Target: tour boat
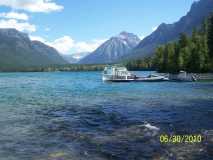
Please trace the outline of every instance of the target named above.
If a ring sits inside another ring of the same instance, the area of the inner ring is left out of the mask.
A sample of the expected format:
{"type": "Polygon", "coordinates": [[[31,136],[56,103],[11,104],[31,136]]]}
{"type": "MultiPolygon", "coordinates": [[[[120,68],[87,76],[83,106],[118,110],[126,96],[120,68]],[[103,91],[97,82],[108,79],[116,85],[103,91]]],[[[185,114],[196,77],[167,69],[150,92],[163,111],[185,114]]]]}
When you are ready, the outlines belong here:
{"type": "Polygon", "coordinates": [[[168,81],[169,79],[164,76],[157,75],[151,74],[149,76],[143,77],[139,77],[135,75],[128,71],[126,67],[112,66],[107,66],[106,68],[105,66],[103,73],[103,78],[102,76],[103,81],[120,82],[153,82],[168,81]]]}
{"type": "Polygon", "coordinates": [[[134,81],[136,77],[136,76],[132,74],[132,73],[128,71],[126,67],[114,66],[107,66],[106,68],[105,66],[103,73],[103,78],[102,76],[103,81],[119,82],[127,82],[134,81]]]}

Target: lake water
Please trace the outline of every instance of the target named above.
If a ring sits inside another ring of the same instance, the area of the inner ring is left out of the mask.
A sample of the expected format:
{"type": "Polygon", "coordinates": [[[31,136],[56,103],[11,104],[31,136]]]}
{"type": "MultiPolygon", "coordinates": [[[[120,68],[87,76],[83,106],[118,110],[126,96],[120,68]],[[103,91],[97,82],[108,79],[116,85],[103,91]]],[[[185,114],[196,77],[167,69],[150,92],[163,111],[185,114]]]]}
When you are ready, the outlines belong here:
{"type": "MultiPolygon", "coordinates": [[[[131,160],[162,159],[213,159],[212,151],[213,145],[213,82],[188,82],[184,83],[168,82],[107,83],[103,83],[101,77],[101,72],[64,72],[44,73],[0,73],[0,160],[109,160],[131,160]],[[202,143],[190,144],[181,143],[179,144],[163,144],[159,142],[159,134],[201,134],[205,137],[202,143]]],[[[137,74],[143,75],[151,72],[137,72],[137,74]]]]}

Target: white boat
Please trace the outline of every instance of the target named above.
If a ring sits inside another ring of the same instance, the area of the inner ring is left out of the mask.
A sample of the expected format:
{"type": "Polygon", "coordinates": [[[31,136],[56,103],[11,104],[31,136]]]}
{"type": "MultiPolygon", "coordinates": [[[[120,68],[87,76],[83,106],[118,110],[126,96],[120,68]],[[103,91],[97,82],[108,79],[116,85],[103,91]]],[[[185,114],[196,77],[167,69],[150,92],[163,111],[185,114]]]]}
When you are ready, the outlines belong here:
{"type": "Polygon", "coordinates": [[[132,74],[132,73],[128,71],[126,67],[112,66],[107,66],[106,68],[105,66],[102,77],[103,81],[119,82],[125,82],[134,81],[136,77],[136,76],[132,74]]]}
{"type": "Polygon", "coordinates": [[[167,77],[153,74],[148,75],[150,76],[144,77],[136,77],[135,81],[140,82],[153,82],[168,81],[169,79],[167,77]]]}
{"type": "Polygon", "coordinates": [[[153,82],[168,81],[169,79],[167,77],[158,75],[150,74],[149,76],[145,77],[139,77],[135,75],[128,71],[126,67],[112,66],[108,66],[104,68],[103,75],[102,77],[103,81],[120,82],[153,82]]]}
{"type": "Polygon", "coordinates": [[[180,71],[179,73],[173,74],[169,74],[169,79],[172,81],[188,82],[198,81],[197,80],[197,79],[195,75],[191,73],[187,73],[186,71],[180,71]]]}

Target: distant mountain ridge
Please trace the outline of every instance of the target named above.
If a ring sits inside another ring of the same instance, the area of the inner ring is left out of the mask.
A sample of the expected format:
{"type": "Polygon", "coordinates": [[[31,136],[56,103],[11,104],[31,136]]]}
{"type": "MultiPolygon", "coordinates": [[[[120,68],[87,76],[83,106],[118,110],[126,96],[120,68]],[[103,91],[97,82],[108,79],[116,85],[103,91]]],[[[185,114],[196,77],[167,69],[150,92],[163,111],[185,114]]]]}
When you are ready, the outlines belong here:
{"type": "Polygon", "coordinates": [[[84,64],[92,64],[111,63],[116,62],[118,59],[126,54],[132,49],[136,46],[137,46],[140,41],[140,40],[137,35],[131,33],[125,32],[121,32],[119,35],[112,37],[108,40],[105,42],[93,52],[79,61],[79,63],[84,64]]]}
{"type": "Polygon", "coordinates": [[[31,41],[26,33],[24,33],[20,32],[15,29],[0,29],[0,69],[16,68],[36,66],[43,66],[57,64],[67,64],[67,63],[59,54],[55,49],[44,44],[38,41],[31,41]]]}
{"type": "Polygon", "coordinates": [[[185,33],[189,35],[192,31],[194,28],[198,28],[201,25],[205,18],[209,16],[213,11],[213,0],[201,0],[193,3],[189,12],[178,21],[172,24],[167,24],[163,23],[151,34],[145,38],[129,53],[122,58],[127,59],[149,56],[153,54],[156,47],[163,44],[170,42],[168,41],[173,41],[177,39],[178,38],[180,33],[185,33]]]}

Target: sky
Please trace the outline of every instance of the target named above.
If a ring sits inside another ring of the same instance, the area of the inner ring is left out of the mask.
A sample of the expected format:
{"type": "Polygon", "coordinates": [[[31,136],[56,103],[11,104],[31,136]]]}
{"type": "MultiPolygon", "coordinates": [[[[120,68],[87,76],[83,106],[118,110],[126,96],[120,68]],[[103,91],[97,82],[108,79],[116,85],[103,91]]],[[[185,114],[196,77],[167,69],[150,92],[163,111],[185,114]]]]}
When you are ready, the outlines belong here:
{"type": "Polygon", "coordinates": [[[162,23],[173,23],[177,21],[189,11],[191,4],[196,0],[0,0],[0,28],[15,28],[20,31],[28,33],[30,38],[33,40],[39,40],[57,49],[61,53],[67,55],[82,52],[91,52],[94,50],[105,41],[111,37],[119,34],[120,32],[125,31],[138,35],[141,39],[150,34],[162,23]]]}

